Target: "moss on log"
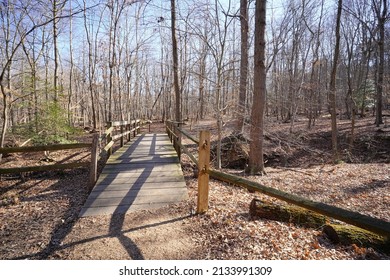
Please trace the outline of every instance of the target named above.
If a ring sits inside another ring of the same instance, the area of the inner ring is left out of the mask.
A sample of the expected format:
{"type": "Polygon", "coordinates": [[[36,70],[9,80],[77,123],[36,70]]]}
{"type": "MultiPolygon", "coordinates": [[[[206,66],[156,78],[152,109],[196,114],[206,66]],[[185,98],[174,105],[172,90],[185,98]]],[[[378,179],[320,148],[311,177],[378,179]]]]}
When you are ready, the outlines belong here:
{"type": "Polygon", "coordinates": [[[255,198],[251,202],[249,211],[252,217],[262,218],[284,222],[293,223],[301,226],[313,228],[322,228],[323,232],[331,242],[338,244],[349,245],[355,244],[360,247],[371,247],[383,252],[386,253],[390,253],[390,242],[388,238],[351,225],[337,224],[330,223],[330,221],[327,217],[305,209],[291,205],[279,205],[265,202],[255,198]]]}
{"type": "Polygon", "coordinates": [[[349,225],[335,224],[324,225],[323,230],[324,234],[334,243],[339,243],[345,245],[349,245],[354,244],[360,247],[371,247],[388,254],[390,251],[390,241],[388,238],[378,235],[366,230],[353,226],[349,225]]]}
{"type": "Polygon", "coordinates": [[[257,199],[253,199],[250,205],[250,214],[254,217],[258,217],[273,220],[297,224],[308,227],[312,227],[317,228],[329,223],[329,220],[326,216],[318,214],[312,211],[307,210],[303,208],[290,205],[283,206],[267,202],[257,199]]]}

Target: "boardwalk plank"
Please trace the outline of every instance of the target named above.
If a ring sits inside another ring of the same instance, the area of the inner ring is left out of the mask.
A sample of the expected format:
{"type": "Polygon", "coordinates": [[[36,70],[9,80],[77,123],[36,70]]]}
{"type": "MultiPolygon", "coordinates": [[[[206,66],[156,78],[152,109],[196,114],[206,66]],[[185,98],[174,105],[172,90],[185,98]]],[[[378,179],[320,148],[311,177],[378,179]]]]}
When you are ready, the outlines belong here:
{"type": "Polygon", "coordinates": [[[103,192],[96,191],[91,193],[89,197],[91,201],[93,200],[100,199],[117,197],[118,198],[130,197],[143,196],[152,196],[157,195],[161,196],[168,195],[170,196],[183,195],[187,192],[181,184],[179,188],[173,188],[169,187],[163,188],[158,188],[158,185],[154,184],[154,188],[142,188],[127,190],[129,189],[110,189],[103,192]]]}
{"type": "Polygon", "coordinates": [[[104,187],[108,185],[113,186],[127,184],[133,184],[142,179],[146,187],[148,183],[156,183],[161,184],[161,180],[165,183],[171,183],[180,182],[183,186],[183,177],[179,174],[176,176],[169,174],[164,176],[161,173],[150,176],[145,176],[143,177],[139,176],[143,173],[135,174],[137,173],[127,173],[122,175],[129,175],[127,176],[115,177],[101,176],[97,182],[96,187],[93,189],[98,189],[99,186],[104,187]]]}

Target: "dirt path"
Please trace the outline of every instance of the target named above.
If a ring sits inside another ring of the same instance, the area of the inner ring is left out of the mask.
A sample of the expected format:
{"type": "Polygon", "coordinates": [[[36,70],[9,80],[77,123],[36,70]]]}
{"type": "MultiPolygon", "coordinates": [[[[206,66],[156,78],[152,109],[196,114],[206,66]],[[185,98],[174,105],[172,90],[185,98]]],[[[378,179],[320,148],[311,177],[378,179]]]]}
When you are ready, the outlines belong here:
{"type": "Polygon", "coordinates": [[[101,259],[107,260],[112,259],[116,260],[121,259],[190,259],[197,258],[197,246],[190,237],[191,220],[190,211],[184,211],[183,204],[168,207],[166,207],[153,211],[144,211],[136,212],[124,215],[111,215],[81,218],[75,224],[72,230],[61,244],[53,258],[68,259],[92,259],[96,260],[101,259]]]}

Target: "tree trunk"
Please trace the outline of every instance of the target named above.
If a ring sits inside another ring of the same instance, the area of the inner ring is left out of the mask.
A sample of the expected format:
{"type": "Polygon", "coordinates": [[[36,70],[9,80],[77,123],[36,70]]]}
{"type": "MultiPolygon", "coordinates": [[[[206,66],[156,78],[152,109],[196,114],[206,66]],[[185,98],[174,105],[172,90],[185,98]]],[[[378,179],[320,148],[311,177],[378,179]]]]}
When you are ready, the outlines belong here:
{"type": "Polygon", "coordinates": [[[382,106],[383,108],[382,101],[383,90],[384,74],[385,52],[384,46],[385,42],[385,25],[387,18],[387,0],[382,0],[380,4],[383,4],[382,13],[379,8],[376,4],[376,9],[378,20],[379,39],[378,40],[379,56],[377,84],[376,95],[376,120],[375,122],[376,126],[383,124],[382,111],[382,106]]]}
{"type": "MultiPolygon", "coordinates": [[[[68,102],[67,106],[68,122],[69,126],[72,126],[73,124],[71,111],[71,107],[73,90],[73,71],[74,67],[73,48],[73,18],[71,15],[70,19],[69,34],[69,50],[70,60],[69,81],[68,102]]],[[[71,14],[72,12],[72,1],[69,1],[70,9],[71,14]]]]}
{"type": "Polygon", "coordinates": [[[58,82],[59,78],[58,74],[59,66],[59,62],[58,39],[58,29],[57,24],[58,20],[54,19],[58,17],[59,11],[59,5],[57,2],[57,0],[53,0],[52,7],[52,15],[54,20],[53,21],[53,37],[54,57],[54,74],[53,78],[54,96],[54,102],[58,102],[59,88],[58,82]]]}
{"type": "Polygon", "coordinates": [[[92,127],[93,125],[92,131],[96,131],[97,127],[97,121],[95,105],[95,99],[93,87],[93,83],[95,79],[95,63],[97,63],[93,61],[93,49],[91,40],[90,36],[90,32],[88,28],[87,22],[86,7],[86,0],[84,0],[84,25],[87,43],[88,45],[88,76],[89,84],[88,86],[91,100],[92,116],[92,127]]]}
{"type": "Polygon", "coordinates": [[[337,117],[336,90],[336,78],[340,48],[340,28],[342,8],[342,0],[338,0],[338,7],[336,25],[336,40],[334,52],[333,64],[330,83],[330,93],[329,97],[330,101],[331,119],[332,137],[332,144],[333,160],[335,163],[339,160],[338,143],[337,117]]]}
{"type": "Polygon", "coordinates": [[[178,67],[178,51],[176,35],[176,15],[175,0],[171,0],[171,24],[172,44],[173,66],[174,87],[175,95],[175,118],[177,122],[181,122],[181,100],[179,84],[178,67]]]}
{"type": "Polygon", "coordinates": [[[314,125],[316,116],[315,110],[314,99],[315,93],[318,87],[319,87],[318,82],[316,78],[316,68],[319,69],[321,62],[319,59],[319,51],[321,43],[320,39],[321,31],[321,27],[323,14],[324,4],[324,0],[320,2],[321,4],[320,16],[317,28],[318,29],[314,31],[309,28],[308,24],[307,27],[311,33],[315,41],[313,44],[313,61],[311,67],[310,82],[308,106],[308,129],[311,129],[312,125],[314,125]]]}
{"type": "Polygon", "coordinates": [[[236,130],[242,132],[244,126],[246,98],[247,87],[248,65],[248,28],[249,30],[248,23],[248,0],[240,0],[240,12],[241,34],[241,49],[240,72],[240,77],[239,96],[237,112],[237,125],[236,130]]]}
{"type": "MultiPolygon", "coordinates": [[[[0,85],[3,98],[2,118],[3,120],[0,139],[0,148],[4,147],[6,134],[7,130],[8,120],[8,109],[9,105],[8,104],[8,100],[6,91],[5,87],[1,84],[0,85]]],[[[2,158],[2,154],[0,154],[0,162],[2,158]]]]}
{"type": "Polygon", "coordinates": [[[263,134],[264,112],[266,89],[266,78],[265,55],[265,38],[266,16],[266,0],[256,0],[255,29],[255,42],[254,65],[254,85],[253,100],[251,116],[250,144],[249,163],[246,172],[250,174],[260,174],[264,173],[263,144],[263,134]]]}

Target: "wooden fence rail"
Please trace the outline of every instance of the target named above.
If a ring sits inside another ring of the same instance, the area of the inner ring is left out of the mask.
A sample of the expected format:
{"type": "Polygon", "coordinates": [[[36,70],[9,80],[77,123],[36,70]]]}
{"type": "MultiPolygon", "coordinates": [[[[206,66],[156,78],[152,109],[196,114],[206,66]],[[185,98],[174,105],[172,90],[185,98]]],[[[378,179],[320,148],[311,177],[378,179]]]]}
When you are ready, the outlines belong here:
{"type": "MultiPolygon", "coordinates": [[[[28,153],[48,151],[71,150],[76,149],[89,148],[91,152],[91,158],[93,158],[93,155],[97,149],[98,143],[98,135],[94,134],[92,143],[83,143],[63,144],[59,144],[36,146],[10,147],[8,148],[0,148],[0,154],[23,153],[28,153]]],[[[71,169],[81,167],[90,167],[91,173],[95,170],[95,174],[90,174],[90,184],[94,183],[91,178],[96,178],[97,163],[92,160],[89,162],[77,162],[56,164],[35,166],[16,167],[10,168],[0,168],[0,175],[5,174],[13,174],[31,172],[71,169]]]]}
{"type": "Polygon", "coordinates": [[[0,154],[23,153],[41,152],[48,151],[69,150],[86,148],[90,149],[91,160],[87,162],[77,162],[56,164],[35,166],[30,166],[10,168],[0,168],[0,175],[5,174],[14,174],[28,172],[44,171],[70,169],[81,167],[89,167],[90,171],[89,184],[91,188],[94,185],[97,179],[97,163],[101,156],[106,152],[110,155],[112,154],[112,148],[116,140],[120,140],[120,146],[124,145],[125,140],[130,141],[132,137],[134,137],[141,132],[141,127],[148,124],[150,133],[150,121],[143,122],[140,120],[134,120],[132,121],[116,121],[107,123],[107,130],[100,138],[98,134],[94,134],[91,143],[54,144],[54,145],[31,146],[0,148],[0,154]],[[102,141],[107,143],[99,154],[99,145],[102,141]]]}
{"type": "MultiPolygon", "coordinates": [[[[199,213],[207,212],[208,206],[208,177],[204,177],[206,173],[215,179],[246,188],[253,191],[257,191],[284,201],[324,215],[367,230],[386,237],[390,239],[390,223],[386,221],[361,214],[357,212],[351,211],[323,203],[314,201],[292,194],[251,181],[241,177],[211,169],[208,162],[210,159],[210,137],[209,132],[201,131],[199,141],[194,137],[187,137],[192,141],[199,144],[199,155],[198,160],[183,146],[181,142],[175,144],[183,150],[198,167],[198,203],[197,208],[199,213]]],[[[190,135],[186,132],[183,133],[183,129],[179,128],[172,128],[172,123],[169,129],[167,123],[167,128],[173,136],[178,131],[183,135],[190,135]]]]}

